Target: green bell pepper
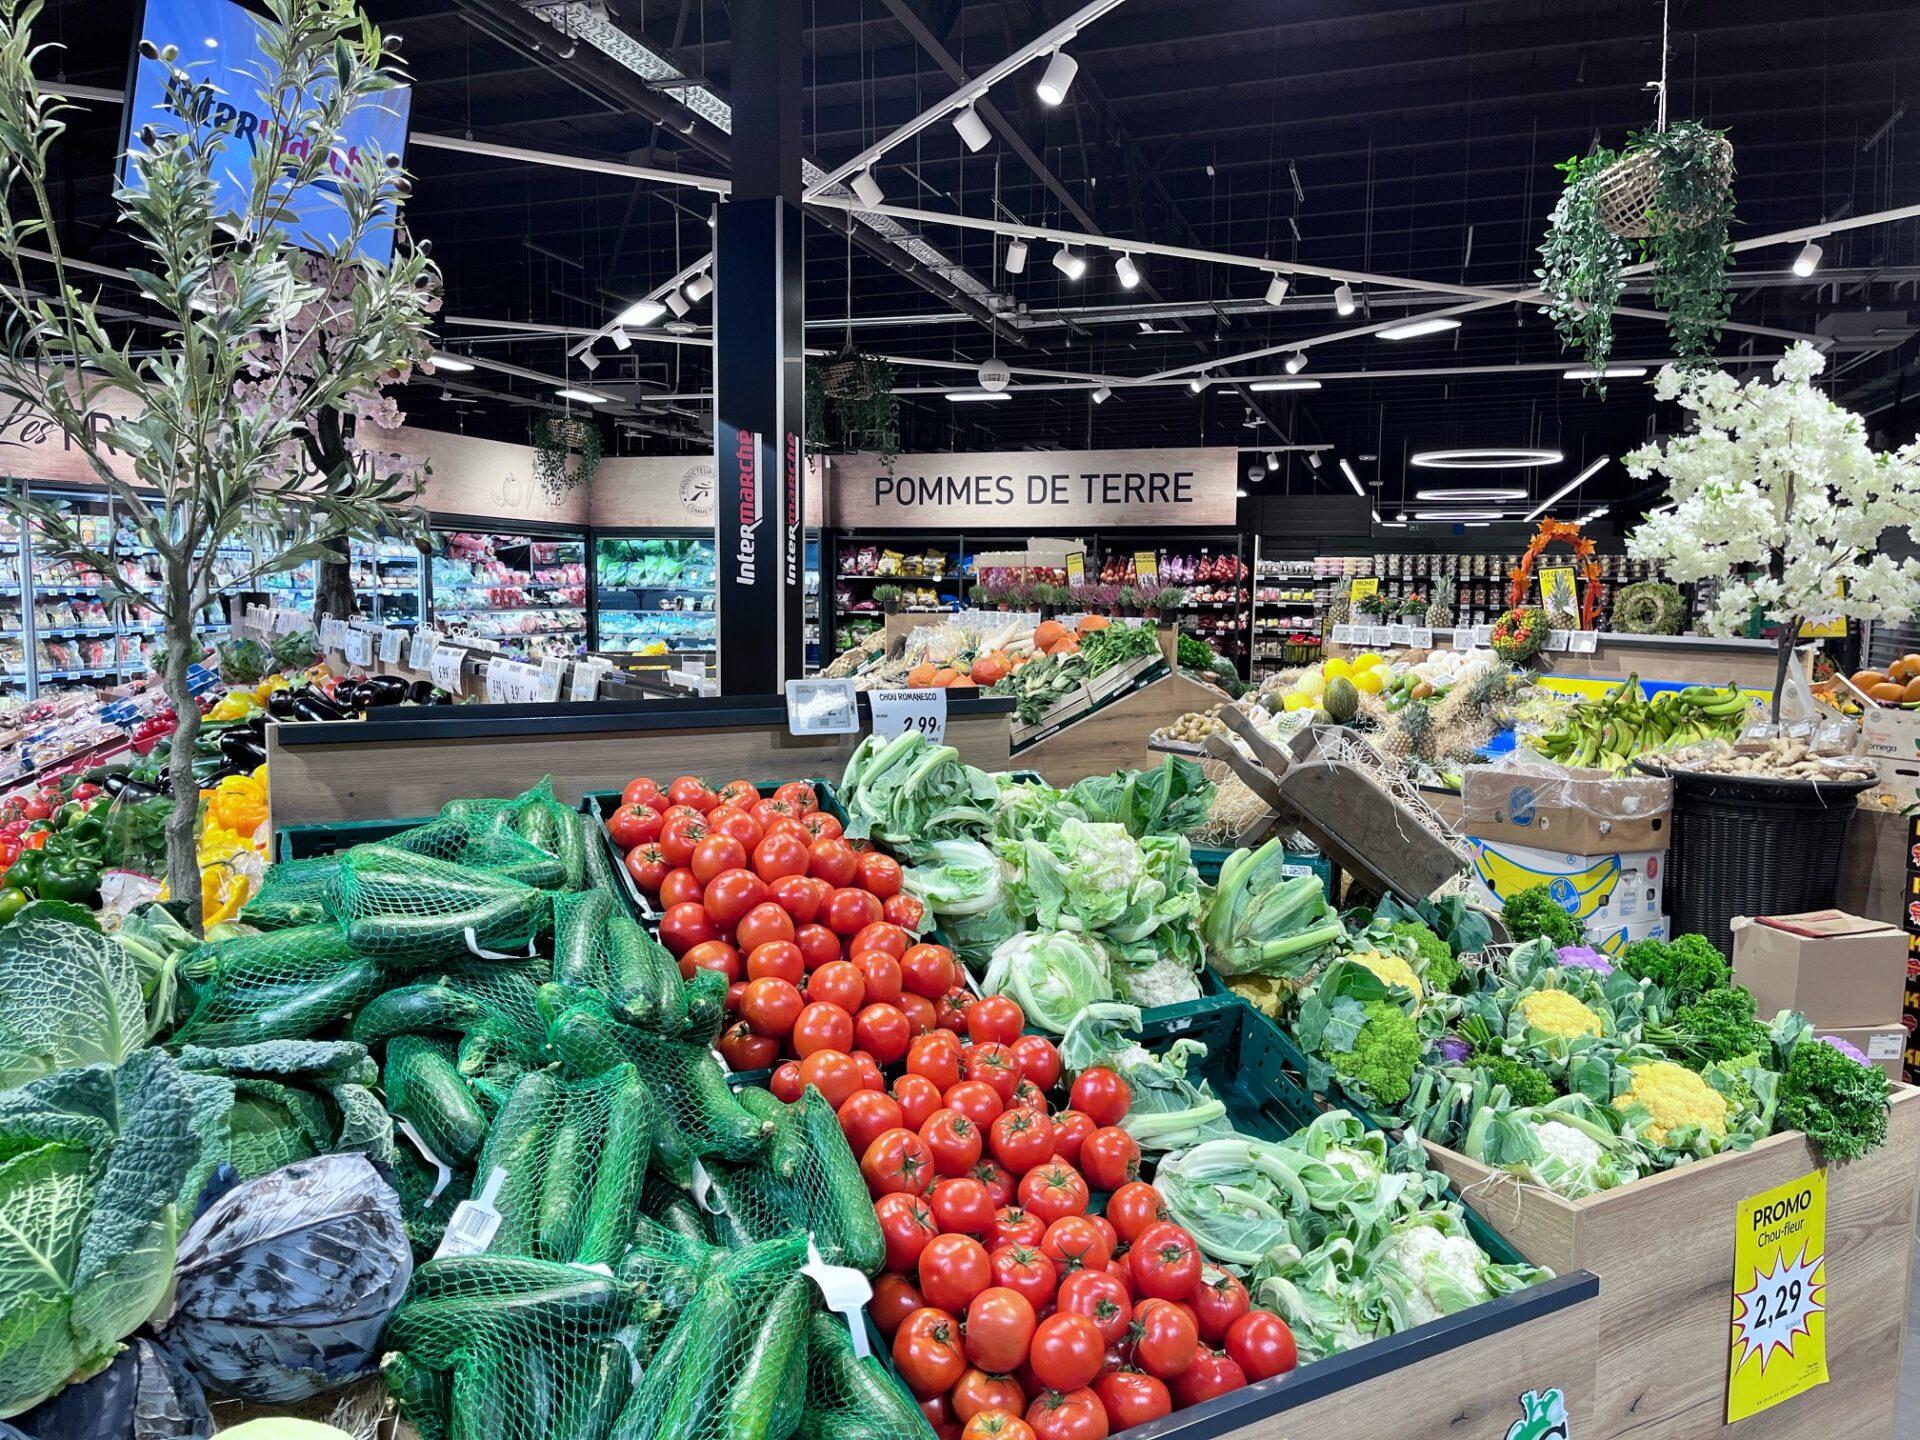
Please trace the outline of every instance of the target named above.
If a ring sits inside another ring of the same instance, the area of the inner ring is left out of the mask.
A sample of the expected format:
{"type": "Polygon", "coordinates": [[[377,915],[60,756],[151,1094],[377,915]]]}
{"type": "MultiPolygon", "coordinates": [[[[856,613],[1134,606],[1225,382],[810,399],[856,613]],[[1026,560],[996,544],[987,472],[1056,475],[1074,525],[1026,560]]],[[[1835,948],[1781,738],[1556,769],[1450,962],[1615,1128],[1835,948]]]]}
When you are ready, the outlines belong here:
{"type": "Polygon", "coordinates": [[[45,851],[40,849],[25,849],[19,854],[5,873],[5,885],[31,891],[36,887],[47,858],[45,851]]]}
{"type": "Polygon", "coordinates": [[[0,925],[10,921],[18,912],[30,902],[31,897],[23,890],[8,885],[0,889],[0,925]]]}
{"type": "Polygon", "coordinates": [[[81,855],[56,853],[48,858],[41,868],[36,889],[42,899],[64,901],[85,905],[97,904],[100,892],[101,872],[99,864],[81,855]]]}

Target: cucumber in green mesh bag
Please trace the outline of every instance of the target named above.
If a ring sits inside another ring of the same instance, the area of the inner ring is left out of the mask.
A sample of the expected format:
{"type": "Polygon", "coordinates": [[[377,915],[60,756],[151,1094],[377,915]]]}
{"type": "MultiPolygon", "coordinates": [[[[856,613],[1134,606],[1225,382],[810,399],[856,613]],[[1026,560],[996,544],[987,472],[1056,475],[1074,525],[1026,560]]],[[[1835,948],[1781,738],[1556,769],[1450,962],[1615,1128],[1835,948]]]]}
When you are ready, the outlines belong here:
{"type": "Polygon", "coordinates": [[[401,971],[417,970],[470,955],[484,959],[523,958],[537,940],[551,931],[553,895],[506,877],[381,844],[358,846],[345,857],[330,896],[330,910],[341,924],[350,950],[401,971]]]}

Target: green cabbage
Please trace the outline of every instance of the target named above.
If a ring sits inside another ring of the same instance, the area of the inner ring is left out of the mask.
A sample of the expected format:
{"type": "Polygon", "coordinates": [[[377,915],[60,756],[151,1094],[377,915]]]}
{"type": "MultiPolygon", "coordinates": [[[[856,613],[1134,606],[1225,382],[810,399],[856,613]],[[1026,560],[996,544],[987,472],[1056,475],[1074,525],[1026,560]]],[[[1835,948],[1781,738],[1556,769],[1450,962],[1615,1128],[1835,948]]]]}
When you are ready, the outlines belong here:
{"type": "Polygon", "coordinates": [[[1151,771],[1117,770],[1106,776],[1089,777],[1074,784],[1066,793],[1066,800],[1090,821],[1120,823],[1135,837],[1184,834],[1205,822],[1217,788],[1195,761],[1168,755],[1161,766],[1151,771]]]}
{"type": "Polygon", "coordinates": [[[1169,955],[1196,970],[1202,960],[1197,921],[1203,898],[1185,837],[1156,835],[1137,841],[1122,824],[1086,821],[1071,814],[1050,831],[995,845],[1010,877],[1006,887],[1014,905],[1038,927],[1092,934],[1127,962],[1144,965],[1169,955]]]}
{"type": "Polygon", "coordinates": [[[1098,942],[1089,937],[1060,931],[1015,933],[995,949],[982,986],[987,993],[1010,995],[1019,1003],[1029,1023],[1057,1034],[1064,1032],[1074,1017],[1091,1004],[1112,999],[1107,960],[1098,942]]]}
{"type": "Polygon", "coordinates": [[[0,993],[7,1001],[0,1009],[0,1092],[60,1070],[97,1064],[117,1066],[148,1041],[149,1020],[139,967],[130,952],[93,929],[52,917],[22,915],[0,930],[0,993]]]}

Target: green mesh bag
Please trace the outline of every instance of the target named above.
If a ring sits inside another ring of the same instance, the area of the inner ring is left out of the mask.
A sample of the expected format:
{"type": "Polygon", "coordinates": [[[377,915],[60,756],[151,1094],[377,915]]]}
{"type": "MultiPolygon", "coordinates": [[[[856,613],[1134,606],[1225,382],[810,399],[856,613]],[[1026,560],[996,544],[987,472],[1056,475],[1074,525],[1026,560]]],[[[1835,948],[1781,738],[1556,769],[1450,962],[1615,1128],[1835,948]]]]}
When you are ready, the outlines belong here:
{"type": "Polygon", "coordinates": [[[837,1316],[817,1312],[808,1319],[804,1403],[796,1435],[799,1440],[931,1440],[933,1429],[902,1385],[875,1356],[857,1357],[845,1322],[837,1316]]]}
{"type": "Polygon", "coordinates": [[[552,894],[500,875],[382,844],[369,844],[348,851],[329,894],[329,908],[352,951],[400,971],[416,971],[463,958],[499,959],[526,958],[536,941],[551,931],[552,894]]]}
{"type": "Polygon", "coordinates": [[[326,899],[343,857],[337,854],[275,863],[268,867],[254,896],[246,902],[239,915],[241,921],[265,931],[321,923],[327,919],[326,899]]]}
{"type": "Polygon", "coordinates": [[[221,1046],[248,1045],[271,1040],[311,1038],[353,1015],[390,982],[379,963],[355,952],[337,925],[323,923],[230,937],[202,945],[183,960],[180,973],[183,990],[192,1007],[169,1043],[221,1046]]]}
{"type": "Polygon", "coordinates": [[[503,800],[456,800],[441,809],[441,820],[459,823],[477,834],[514,837],[554,858],[560,864],[560,876],[554,887],[577,891],[586,883],[590,836],[576,813],[557,800],[553,793],[551,777],[545,777],[535,786],[517,796],[503,800]]]}
{"type": "Polygon", "coordinates": [[[565,987],[598,991],[613,1017],[644,1029],[679,1037],[687,1020],[685,986],[674,957],[658,940],[620,909],[612,893],[605,890],[587,890],[555,899],[552,981],[565,987]]]}
{"type": "Polygon", "coordinates": [[[565,869],[557,857],[528,842],[511,830],[491,828],[444,816],[379,842],[394,848],[502,876],[542,889],[564,889],[565,869]]]}
{"type": "Polygon", "coordinates": [[[456,1207],[472,1195],[472,1175],[463,1171],[441,1170],[420,1157],[404,1139],[398,1144],[393,1167],[393,1185],[400,1202],[402,1217],[416,1260],[423,1260],[431,1256],[439,1246],[456,1207]]]}

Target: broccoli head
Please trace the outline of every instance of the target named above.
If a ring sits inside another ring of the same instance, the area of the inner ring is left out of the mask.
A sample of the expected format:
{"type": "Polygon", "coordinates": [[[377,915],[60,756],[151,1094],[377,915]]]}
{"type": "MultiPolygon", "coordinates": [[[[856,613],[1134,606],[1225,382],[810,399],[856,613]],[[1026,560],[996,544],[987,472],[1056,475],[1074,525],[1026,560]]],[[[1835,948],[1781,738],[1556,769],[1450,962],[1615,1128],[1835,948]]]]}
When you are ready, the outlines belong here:
{"type": "Polygon", "coordinates": [[[1488,1072],[1492,1082],[1506,1086],[1515,1107],[1529,1107],[1547,1104],[1556,1098],[1559,1092],[1546,1074],[1509,1056],[1483,1052],[1474,1055],[1469,1061],[1470,1067],[1488,1072]]]}
{"type": "Polygon", "coordinates": [[[1424,1049],[1414,1020],[1395,1003],[1375,999],[1364,1004],[1366,1018],[1355,1038],[1352,1049],[1329,1057],[1342,1080],[1351,1083],[1365,1098],[1382,1109],[1394,1110],[1410,1096],[1412,1075],[1424,1049]]]}
{"type": "Polygon", "coordinates": [[[1512,942],[1521,943],[1545,936],[1557,947],[1585,944],[1584,926],[1554,899],[1548,886],[1543,884],[1520,890],[1506,899],[1502,907],[1502,921],[1512,942]]]}
{"type": "Polygon", "coordinates": [[[1751,1056],[1764,1059],[1771,1056],[1771,1038],[1768,1028],[1755,1019],[1755,999],[1745,987],[1735,986],[1709,991],[1693,1003],[1678,1011],[1673,1022],[1680,1035],[1680,1048],[1696,1070],[1716,1062],[1727,1062],[1751,1056]]]}
{"type": "Polygon", "coordinates": [[[1636,941],[1623,949],[1617,965],[1638,979],[1649,981],[1663,990],[1674,1007],[1687,1007],[1710,992],[1725,989],[1732,979],[1727,961],[1705,936],[1687,933],[1667,943],[1655,940],[1636,941]]]}

